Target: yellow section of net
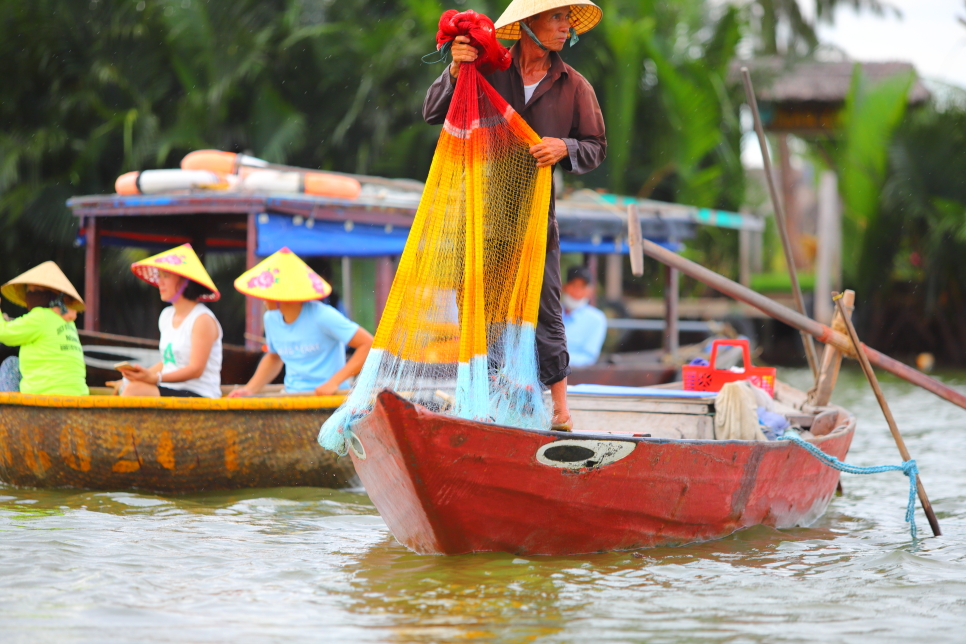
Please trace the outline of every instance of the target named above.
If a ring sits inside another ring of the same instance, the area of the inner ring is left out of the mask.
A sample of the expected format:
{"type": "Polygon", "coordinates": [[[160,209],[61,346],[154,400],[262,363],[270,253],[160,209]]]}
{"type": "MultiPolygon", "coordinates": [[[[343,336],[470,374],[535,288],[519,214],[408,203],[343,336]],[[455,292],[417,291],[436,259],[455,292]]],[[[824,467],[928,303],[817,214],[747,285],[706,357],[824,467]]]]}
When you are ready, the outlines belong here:
{"type": "Polygon", "coordinates": [[[386,387],[438,411],[477,420],[543,428],[549,425],[537,377],[535,335],[545,258],[552,168],[538,168],[529,149],[541,140],[526,122],[490,87],[475,68],[464,64],[406,245],[367,362],[344,406],[324,425],[319,439],[323,446],[345,453],[344,435],[353,422],[371,411],[375,394],[386,387]]]}

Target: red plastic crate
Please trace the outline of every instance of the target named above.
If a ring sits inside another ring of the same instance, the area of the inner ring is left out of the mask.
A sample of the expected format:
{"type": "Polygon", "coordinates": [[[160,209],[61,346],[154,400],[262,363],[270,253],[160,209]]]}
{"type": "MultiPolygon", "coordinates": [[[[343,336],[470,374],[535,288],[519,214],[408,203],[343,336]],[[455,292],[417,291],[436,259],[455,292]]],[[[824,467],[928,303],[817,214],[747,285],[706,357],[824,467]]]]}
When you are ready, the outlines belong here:
{"type": "Polygon", "coordinates": [[[683,389],[693,391],[709,391],[716,392],[720,390],[725,383],[743,380],[748,380],[756,386],[766,391],[773,398],[776,375],[776,369],[771,367],[754,367],[751,361],[749,344],[747,340],[741,339],[731,340],[725,339],[713,340],[710,358],[710,366],[686,365],[682,367],[683,389]],[[718,346],[741,346],[743,350],[744,371],[739,372],[726,370],[721,370],[714,368],[716,361],[718,346]]]}

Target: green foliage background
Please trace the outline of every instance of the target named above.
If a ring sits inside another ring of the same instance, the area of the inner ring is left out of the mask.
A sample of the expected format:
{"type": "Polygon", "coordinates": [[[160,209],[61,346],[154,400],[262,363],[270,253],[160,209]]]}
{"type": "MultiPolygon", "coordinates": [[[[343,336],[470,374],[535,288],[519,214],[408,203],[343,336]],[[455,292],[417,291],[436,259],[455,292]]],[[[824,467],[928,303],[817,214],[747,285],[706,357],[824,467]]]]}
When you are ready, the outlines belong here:
{"type": "MultiPolygon", "coordinates": [[[[184,153],[201,148],[244,151],[269,160],[314,168],[420,179],[426,176],[439,129],[424,124],[420,112],[425,89],[444,67],[421,64],[420,57],[433,49],[439,15],[452,5],[432,0],[240,0],[229,2],[196,0],[39,0],[0,4],[0,206],[0,275],[14,275],[43,259],[54,258],[80,286],[82,251],[73,247],[78,224],[63,204],[69,196],[111,192],[115,178],[124,171],[177,166],[184,153]]],[[[612,0],[604,3],[605,22],[563,55],[595,85],[607,120],[611,154],[601,169],[578,179],[576,184],[730,209],[740,206],[743,188],[735,105],[725,86],[727,67],[742,33],[741,10],[728,6],[710,10],[703,1],[612,0]]],[[[104,277],[118,288],[135,289],[125,268],[129,255],[111,250],[105,257],[104,277]]],[[[471,6],[495,17],[503,8],[485,0],[471,6]]]]}
{"type": "MultiPolygon", "coordinates": [[[[443,67],[422,64],[419,57],[433,50],[438,17],[445,8],[472,8],[496,18],[505,1],[367,0],[33,0],[0,4],[0,279],[12,276],[46,259],[55,259],[81,289],[83,252],[75,246],[77,223],[63,203],[71,196],[111,192],[116,177],[125,171],[177,166],[184,154],[199,147],[243,151],[273,161],[314,168],[424,179],[439,130],[424,124],[419,113],[426,88],[443,67]]],[[[602,167],[587,176],[566,178],[573,185],[738,211],[745,195],[745,177],[740,161],[739,88],[728,85],[728,69],[737,52],[809,57],[819,46],[814,23],[805,19],[800,0],[736,0],[726,3],[703,0],[601,0],[605,20],[563,56],[595,86],[608,128],[609,155],[602,167]]],[[[929,106],[907,115],[900,99],[910,79],[897,79],[886,87],[868,87],[858,75],[849,102],[844,136],[823,144],[823,154],[841,173],[846,212],[846,283],[886,308],[895,289],[912,291],[924,310],[948,316],[966,284],[966,143],[963,105],[929,106]]],[[[129,275],[129,253],[108,248],[104,260],[104,292],[117,296],[105,305],[130,328],[152,323],[153,310],[137,316],[114,303],[144,296],[143,287],[129,275]]],[[[688,255],[735,277],[737,236],[733,231],[702,229],[688,255]]],[[[830,20],[837,5],[882,12],[887,5],[876,0],[811,0],[818,20],[830,20]]],[[[213,269],[229,274],[240,269],[238,258],[217,262],[213,269]]]]}

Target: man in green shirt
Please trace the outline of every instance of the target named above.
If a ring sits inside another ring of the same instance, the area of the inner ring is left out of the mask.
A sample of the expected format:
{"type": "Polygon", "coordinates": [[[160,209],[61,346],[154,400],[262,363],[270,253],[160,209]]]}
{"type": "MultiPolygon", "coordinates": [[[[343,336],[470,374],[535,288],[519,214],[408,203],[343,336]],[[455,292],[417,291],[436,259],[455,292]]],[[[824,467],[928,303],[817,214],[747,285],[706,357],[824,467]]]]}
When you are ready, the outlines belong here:
{"type": "Polygon", "coordinates": [[[29,394],[74,395],[87,395],[86,370],[83,359],[83,352],[74,322],[78,311],[84,311],[84,303],[66,277],[54,262],[45,262],[0,287],[0,294],[16,304],[28,309],[28,314],[12,320],[0,319],[0,343],[20,347],[19,358],[7,358],[0,367],[0,391],[18,391],[29,394]]]}

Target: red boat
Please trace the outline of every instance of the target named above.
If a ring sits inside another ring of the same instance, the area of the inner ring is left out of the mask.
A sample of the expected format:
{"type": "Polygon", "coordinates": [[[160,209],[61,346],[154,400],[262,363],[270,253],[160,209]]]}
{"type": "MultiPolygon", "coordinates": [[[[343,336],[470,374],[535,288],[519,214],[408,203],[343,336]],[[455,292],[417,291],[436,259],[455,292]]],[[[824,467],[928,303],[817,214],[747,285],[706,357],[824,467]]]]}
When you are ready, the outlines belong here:
{"type": "MultiPolygon", "coordinates": [[[[638,397],[571,394],[570,400],[578,431],[571,433],[528,430],[463,420],[433,412],[386,391],[379,394],[374,412],[354,426],[348,442],[355,468],[376,507],[398,541],[420,554],[456,554],[484,551],[502,551],[526,555],[565,555],[681,544],[720,538],[745,527],[765,525],[781,528],[809,525],[823,513],[836,490],[839,474],[790,441],[713,441],[713,397],[688,397],[668,389],[668,393],[638,397]]],[[[822,414],[825,436],[815,436],[806,431],[802,436],[829,454],[844,460],[853,436],[856,418],[841,408],[829,408],[822,414]]],[[[801,412],[805,394],[778,382],[775,400],[793,423],[809,427],[817,416],[801,412]]]]}

